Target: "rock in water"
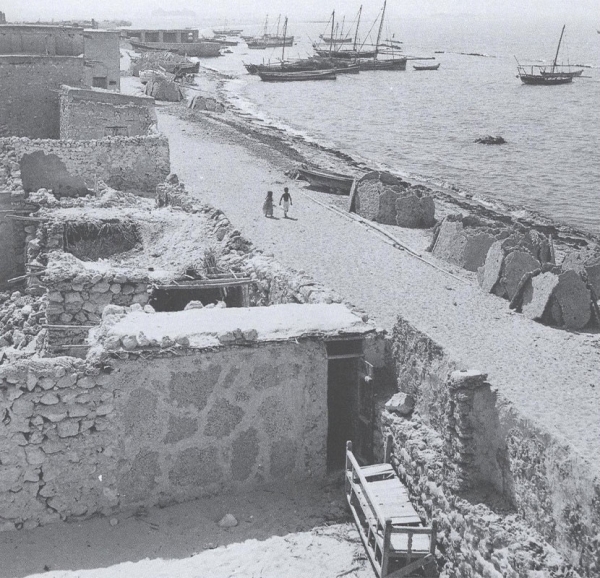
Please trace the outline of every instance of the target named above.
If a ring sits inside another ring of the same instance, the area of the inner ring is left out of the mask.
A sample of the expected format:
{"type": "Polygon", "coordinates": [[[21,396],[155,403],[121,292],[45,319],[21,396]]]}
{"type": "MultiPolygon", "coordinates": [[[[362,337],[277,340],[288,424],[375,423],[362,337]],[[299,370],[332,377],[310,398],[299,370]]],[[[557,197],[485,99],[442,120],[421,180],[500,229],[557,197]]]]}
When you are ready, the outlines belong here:
{"type": "Polygon", "coordinates": [[[505,139],[501,136],[496,136],[488,135],[484,137],[477,138],[474,142],[479,144],[494,145],[498,145],[506,143],[505,139]]]}
{"type": "Polygon", "coordinates": [[[233,515],[228,513],[219,521],[219,526],[225,528],[229,528],[234,527],[238,525],[238,521],[237,520],[233,515]]]}

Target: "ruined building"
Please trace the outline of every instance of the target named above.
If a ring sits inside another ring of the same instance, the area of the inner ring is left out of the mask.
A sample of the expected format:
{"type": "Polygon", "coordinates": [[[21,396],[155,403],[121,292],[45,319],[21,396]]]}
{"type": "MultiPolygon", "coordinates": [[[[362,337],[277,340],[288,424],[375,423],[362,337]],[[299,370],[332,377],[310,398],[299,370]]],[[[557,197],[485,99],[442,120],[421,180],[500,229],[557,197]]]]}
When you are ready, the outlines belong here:
{"type": "Polygon", "coordinates": [[[30,138],[59,138],[59,89],[62,84],[78,87],[98,87],[117,91],[120,86],[120,70],[119,33],[100,30],[87,30],[75,27],[40,25],[1,25],[0,30],[0,103],[0,136],[24,136],[30,138]]]}

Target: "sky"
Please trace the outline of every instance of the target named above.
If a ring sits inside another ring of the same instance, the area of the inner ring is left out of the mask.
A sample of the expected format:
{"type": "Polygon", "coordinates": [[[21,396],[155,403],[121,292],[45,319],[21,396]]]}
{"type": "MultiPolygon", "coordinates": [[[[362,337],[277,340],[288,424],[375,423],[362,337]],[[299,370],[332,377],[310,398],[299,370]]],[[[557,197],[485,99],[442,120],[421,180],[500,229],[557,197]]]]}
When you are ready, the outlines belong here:
{"type": "MultiPolygon", "coordinates": [[[[340,14],[350,15],[357,12],[360,4],[364,4],[365,15],[376,14],[382,5],[382,0],[299,0],[96,0],[0,0],[0,10],[5,12],[8,21],[108,18],[141,19],[146,20],[154,9],[175,10],[192,10],[203,20],[242,22],[264,19],[265,14],[285,14],[292,20],[327,20],[333,7],[340,14]]],[[[534,18],[555,17],[588,17],[595,27],[600,28],[600,0],[416,0],[388,0],[388,15],[399,17],[403,15],[422,16],[443,13],[451,15],[478,14],[534,18]]]]}

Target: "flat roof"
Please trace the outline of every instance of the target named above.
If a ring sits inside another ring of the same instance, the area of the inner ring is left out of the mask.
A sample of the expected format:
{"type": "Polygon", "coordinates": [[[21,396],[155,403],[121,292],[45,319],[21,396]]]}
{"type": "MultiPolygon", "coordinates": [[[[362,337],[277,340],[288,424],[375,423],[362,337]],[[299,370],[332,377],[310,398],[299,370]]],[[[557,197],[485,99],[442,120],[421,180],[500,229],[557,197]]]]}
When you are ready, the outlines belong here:
{"type": "Polygon", "coordinates": [[[191,347],[200,348],[216,347],[222,345],[219,336],[239,330],[244,331],[256,330],[258,342],[285,341],[303,337],[340,337],[344,335],[361,335],[374,331],[375,327],[365,322],[343,304],[282,304],[266,307],[226,308],[213,308],[193,309],[184,311],[155,313],[133,312],[128,314],[108,330],[107,335],[122,338],[128,336],[135,336],[142,332],[148,339],[160,342],[165,336],[174,340],[178,337],[188,337],[191,347]]]}

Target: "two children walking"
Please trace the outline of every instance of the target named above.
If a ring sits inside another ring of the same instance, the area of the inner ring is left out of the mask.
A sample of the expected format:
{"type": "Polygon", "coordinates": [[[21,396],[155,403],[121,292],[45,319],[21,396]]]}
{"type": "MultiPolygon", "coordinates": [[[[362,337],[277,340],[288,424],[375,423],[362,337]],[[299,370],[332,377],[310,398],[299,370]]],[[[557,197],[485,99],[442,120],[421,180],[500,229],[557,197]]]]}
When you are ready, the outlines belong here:
{"type": "MultiPolygon", "coordinates": [[[[292,198],[287,187],[285,187],[284,192],[281,197],[278,205],[282,207],[284,214],[284,218],[288,218],[288,214],[290,207],[293,203],[292,202],[292,198]]],[[[274,209],[273,192],[269,190],[263,205],[263,212],[266,218],[273,218],[273,207],[274,209]]]]}

